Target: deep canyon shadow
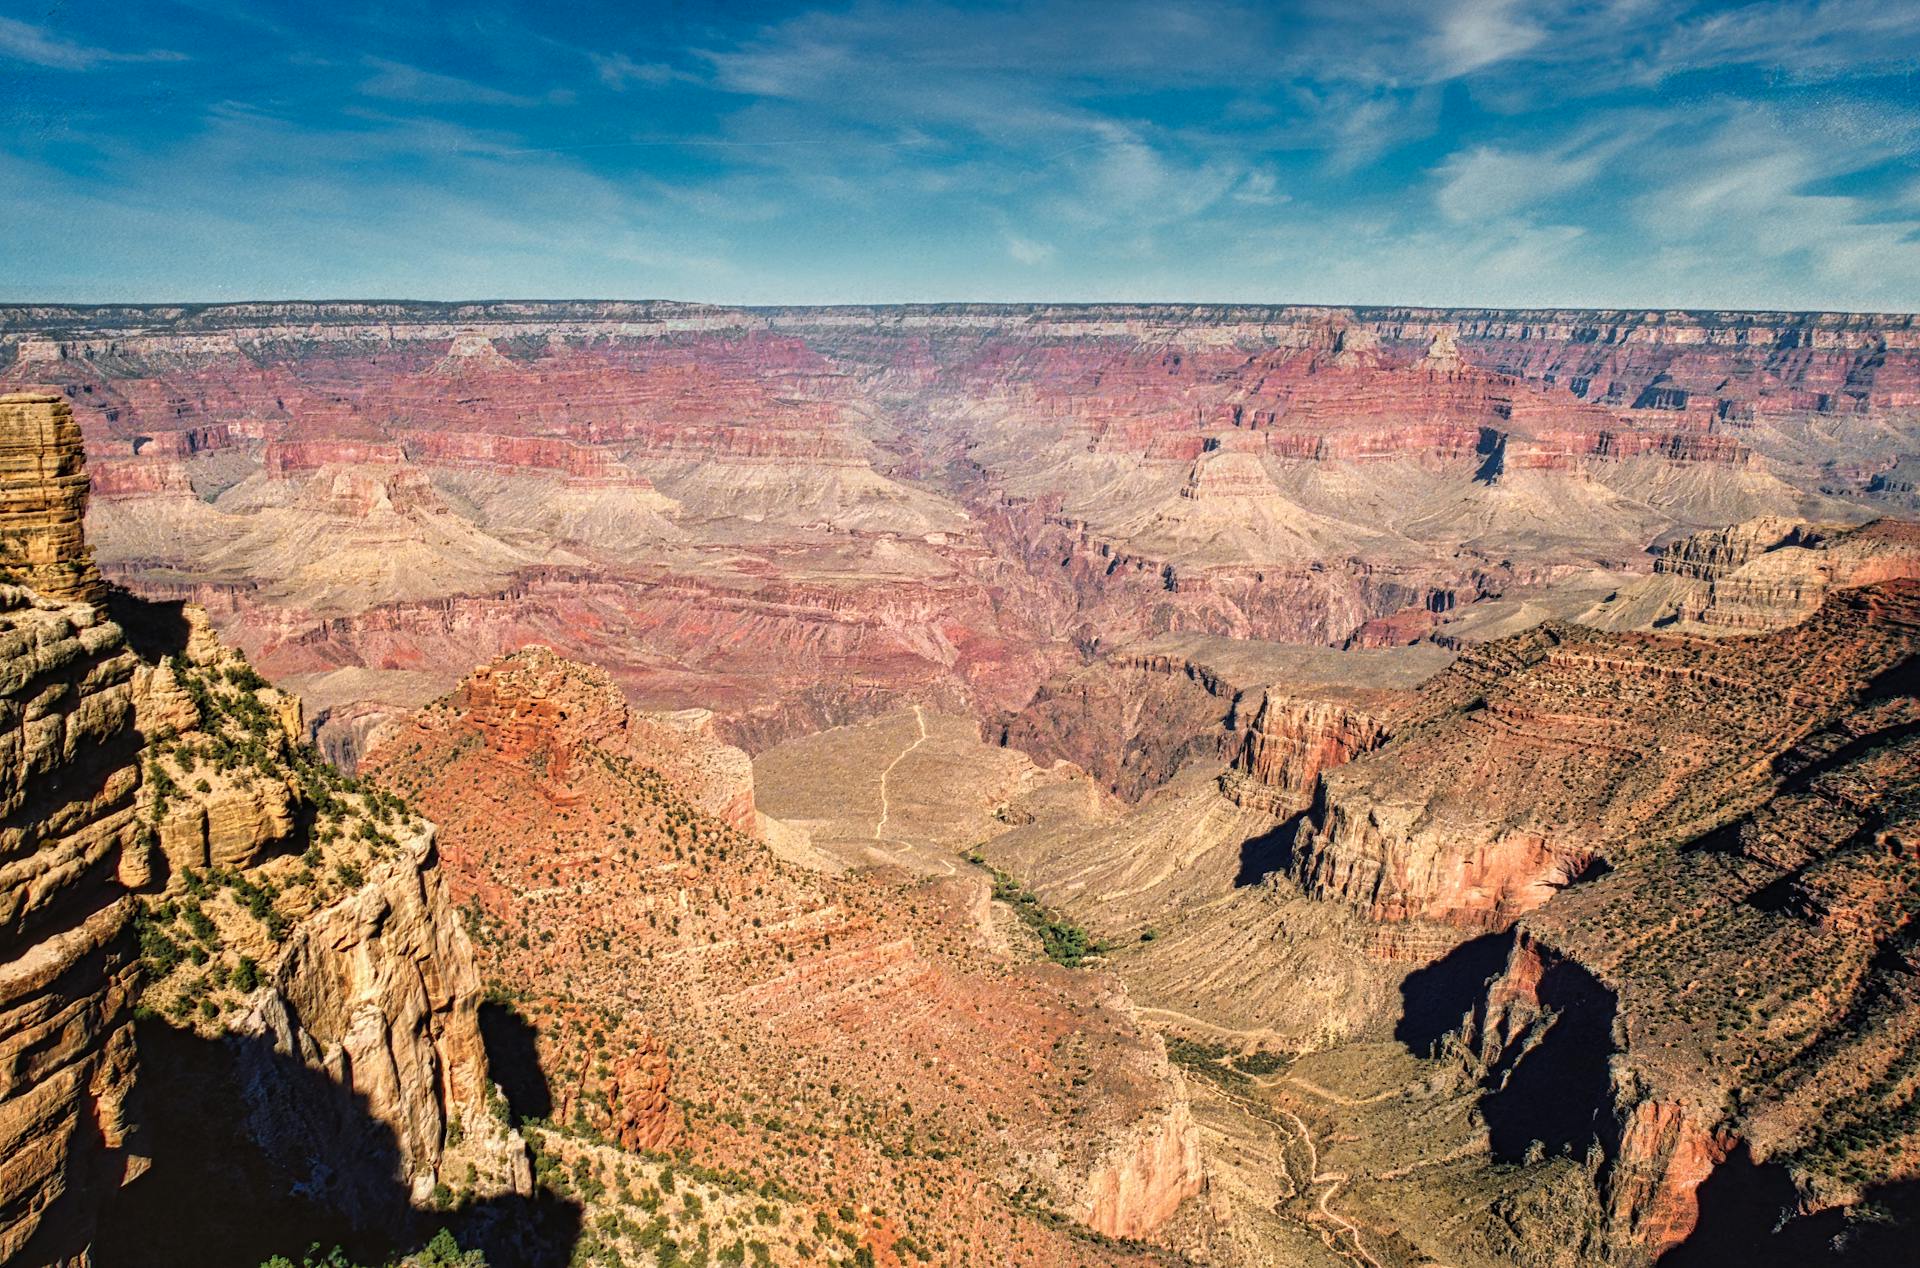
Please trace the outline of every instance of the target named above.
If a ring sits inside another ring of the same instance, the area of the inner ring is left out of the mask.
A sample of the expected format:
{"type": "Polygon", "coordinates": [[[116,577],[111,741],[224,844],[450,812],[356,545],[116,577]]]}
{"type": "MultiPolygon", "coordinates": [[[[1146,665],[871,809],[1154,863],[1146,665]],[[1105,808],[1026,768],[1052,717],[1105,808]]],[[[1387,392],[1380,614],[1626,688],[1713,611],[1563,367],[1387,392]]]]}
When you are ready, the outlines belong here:
{"type": "Polygon", "coordinates": [[[457,1211],[415,1210],[399,1176],[400,1150],[392,1129],[368,1113],[365,1098],[277,1050],[264,1038],[232,1035],[211,1041],[148,1017],[137,1024],[141,1071],[133,1107],[152,1167],[109,1202],[94,1251],[96,1268],[255,1268],[275,1253],[297,1260],[311,1245],[344,1247],[358,1262],[383,1263],[418,1249],[443,1226],[466,1247],[482,1249],[495,1267],[561,1268],[570,1261],[583,1219],[578,1206],[543,1193],[478,1200],[457,1211]]]}
{"type": "Polygon", "coordinates": [[[1715,1268],[1730,1264],[1746,1268],[1820,1268],[1843,1265],[1871,1265],[1875,1268],[1920,1268],[1920,1180],[1870,1186],[1862,1195],[1861,1207],[1872,1215],[1851,1221],[1837,1208],[1806,1215],[1796,1214],[1800,1196],[1788,1170],[1777,1162],[1755,1163],[1743,1142],[1698,1188],[1699,1220],[1685,1241],[1661,1257],[1658,1268],[1715,1268]]]}
{"type": "Polygon", "coordinates": [[[1248,838],[1241,843],[1239,867],[1234,880],[1235,888],[1247,888],[1261,883],[1267,876],[1290,869],[1293,859],[1293,842],[1298,828],[1306,816],[1302,813],[1294,815],[1267,832],[1248,838]]]}
{"type": "Polygon", "coordinates": [[[107,598],[108,615],[122,630],[128,645],[143,659],[151,663],[185,653],[191,633],[191,627],[185,615],[185,600],[159,601],[142,599],[117,586],[109,586],[107,598]]]}
{"type": "Polygon", "coordinates": [[[1504,966],[1512,939],[1508,934],[1488,933],[1458,945],[1439,960],[1408,975],[1401,984],[1402,1011],[1393,1036],[1416,1056],[1429,1057],[1445,1036],[1458,1030],[1491,978],[1504,966]]]}
{"type": "Polygon", "coordinates": [[[1533,1042],[1509,1044],[1509,1055],[1489,1072],[1479,1108],[1488,1126],[1491,1151],[1497,1162],[1523,1162],[1537,1140],[1549,1155],[1571,1152],[1579,1156],[1597,1138],[1602,1115],[1610,1103],[1609,1060],[1614,1050],[1612,1031],[1617,1005],[1612,992],[1578,964],[1562,960],[1548,965],[1535,990],[1541,1009],[1555,1015],[1533,1042]]]}
{"type": "Polygon", "coordinates": [[[500,1086],[516,1119],[551,1117],[553,1110],[552,1092],[547,1077],[539,1062],[534,1028],[510,1005],[490,999],[479,1008],[479,1022],[493,1078],[500,1086]]]}

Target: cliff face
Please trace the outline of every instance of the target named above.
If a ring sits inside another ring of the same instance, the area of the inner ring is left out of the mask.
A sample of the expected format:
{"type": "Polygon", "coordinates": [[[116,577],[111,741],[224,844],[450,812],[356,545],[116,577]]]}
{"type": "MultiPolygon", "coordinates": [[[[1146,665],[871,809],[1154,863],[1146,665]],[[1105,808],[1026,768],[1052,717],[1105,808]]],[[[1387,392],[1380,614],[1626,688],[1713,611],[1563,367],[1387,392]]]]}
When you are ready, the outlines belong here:
{"type": "Polygon", "coordinates": [[[1386,723],[1376,715],[1342,702],[1295,697],[1271,689],[1262,701],[1250,728],[1238,764],[1254,781],[1277,790],[1286,802],[1303,801],[1311,792],[1321,772],[1343,764],[1377,747],[1386,736],[1386,723]]]}
{"type": "Polygon", "coordinates": [[[135,1069],[131,1007],[138,985],[136,956],[127,930],[135,904],[114,874],[122,851],[134,836],[138,751],[132,727],[135,659],[116,628],[86,603],[60,603],[16,587],[0,586],[0,1158],[0,1260],[61,1263],[83,1261],[101,1206],[112,1190],[144,1166],[126,1109],[135,1069]]]}
{"type": "MultiPolygon", "coordinates": [[[[526,1149],[492,1106],[496,1101],[478,1020],[481,986],[473,957],[433,863],[431,831],[403,840],[395,856],[376,865],[360,888],[298,923],[270,974],[267,987],[235,1024],[237,1034],[262,1036],[276,1054],[296,1058],[362,1100],[368,1118],[393,1133],[407,1195],[415,1206],[427,1206],[437,1183],[480,1197],[532,1192],[526,1149]]],[[[366,1176],[358,1193],[351,1187],[361,1172],[350,1150],[359,1142],[337,1139],[327,1122],[285,1115],[271,1068],[252,1072],[244,1087],[251,1130],[265,1152],[289,1172],[325,1184],[324,1176],[341,1178],[328,1200],[360,1223],[389,1216],[381,1195],[392,1183],[391,1175],[366,1176]]]]}
{"type": "MultiPolygon", "coordinates": [[[[0,309],[0,383],[57,386],[86,430],[97,477],[93,532],[107,574],[151,597],[200,601],[264,672],[298,687],[327,719],[420,702],[449,689],[477,662],[537,642],[608,669],[628,695],[652,708],[712,707],[721,733],[752,748],[917,702],[1000,722],[1050,679],[1098,653],[1172,631],[1362,648],[1421,639],[1462,608],[1598,570],[1644,570],[1649,546],[1672,535],[1766,515],[1844,521],[1899,502],[1897,464],[1918,447],[1911,408],[1920,367],[1911,320],[1875,316],[1150,306],[948,306],[839,310],[531,303],[0,309]]],[[[1134,761],[1058,736],[1064,754],[1132,792],[1199,751],[1141,736],[1134,761]]],[[[1078,706],[1066,700],[1030,737],[1042,748],[1078,706]]],[[[1816,602],[1764,584],[1747,607],[1816,602]]]]}
{"type": "MultiPolygon", "coordinates": [[[[1388,739],[1344,764],[1322,769],[1272,898],[1334,910],[1413,936],[1395,1036],[1424,1061],[1371,1097],[1354,1092],[1325,1113],[1379,1186],[1355,1198],[1374,1232],[1398,1226],[1430,1256],[1552,1264],[1880,1263],[1911,1248],[1920,1160],[1913,1038],[1920,1033],[1912,923],[1920,898],[1914,843],[1920,583],[1901,578],[1827,592],[1816,614],[1789,629],[1741,637],[1616,634],[1556,625],[1474,648],[1388,714],[1388,739]],[[1399,1210],[1436,1194],[1443,1210],[1468,1202],[1492,1217],[1464,1242],[1399,1210]],[[1380,1145],[1398,1132],[1440,1134],[1410,1157],[1380,1145]],[[1437,1125],[1451,1114],[1472,1128],[1449,1140],[1437,1125]],[[1425,1172],[1436,1160],[1472,1162],[1451,1176],[1425,1172]],[[1385,1114],[1366,1108],[1398,1095],[1406,1108],[1385,1114]]],[[[1770,528],[1744,557],[1727,535],[1692,556],[1724,577],[1782,549],[1770,528]]],[[[1378,1058],[1366,1046],[1331,1045],[1311,1079],[1353,1076],[1378,1058]]]]}
{"type": "Polygon", "coordinates": [[[1836,593],[1818,615],[1763,642],[1600,632],[1551,625],[1472,649],[1433,682],[1396,722],[1393,737],[1373,753],[1322,775],[1311,810],[1294,841],[1293,873],[1309,894],[1354,905],[1376,919],[1438,919],[1466,928],[1501,928],[1573,883],[1619,863],[1640,841],[1686,839],[1767,788],[1769,762],[1855,704],[1861,693],[1908,652],[1907,634],[1884,597],[1868,590],[1836,593]]]}
{"type": "Polygon", "coordinates": [[[53,591],[0,585],[0,1047],[0,1256],[26,1263],[189,1261],[209,1240],[287,1250],[312,1221],[399,1233],[408,1211],[444,1183],[480,1198],[532,1190],[524,1147],[497,1112],[476,1016],[479,988],[470,949],[433,866],[432,829],[392,801],[360,792],[302,747],[299,702],[268,687],[196,612],[112,598],[112,620],[78,531],[88,488],[71,419],[52,400],[5,402],[0,497],[10,518],[1,569],[53,591]],[[169,1250],[136,1249],[132,1229],[169,1250]]]}
{"type": "Polygon", "coordinates": [[[0,395],[0,558],[9,579],[54,600],[98,603],[104,596],[104,585],[82,534],[89,492],[81,432],[65,399],[57,394],[23,392],[0,395]]]}

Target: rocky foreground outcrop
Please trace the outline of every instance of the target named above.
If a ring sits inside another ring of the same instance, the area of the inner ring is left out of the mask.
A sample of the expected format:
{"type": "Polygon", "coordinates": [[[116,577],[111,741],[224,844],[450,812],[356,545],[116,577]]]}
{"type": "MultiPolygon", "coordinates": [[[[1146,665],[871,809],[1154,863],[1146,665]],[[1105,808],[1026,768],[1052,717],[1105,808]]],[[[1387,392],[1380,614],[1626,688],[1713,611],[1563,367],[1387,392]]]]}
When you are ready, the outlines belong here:
{"type": "Polygon", "coordinates": [[[0,585],[0,1143],[0,1258],[23,1264],[195,1262],[206,1246],[295,1250],[318,1228],[404,1239],[410,1211],[443,1191],[478,1200],[531,1193],[530,1163],[498,1104],[477,1022],[479,987],[470,948],[434,867],[432,828],[390,799],[356,789],[302,745],[299,702],[268,687],[195,611],[103,596],[78,530],[87,488],[74,427],[57,400],[12,400],[0,412],[0,504],[11,518],[0,567],[39,586],[0,585]]]}
{"type": "Polygon", "coordinates": [[[131,1010],[139,985],[136,951],[127,933],[136,904],[114,871],[134,836],[139,748],[132,726],[135,659],[117,628],[86,602],[56,602],[19,587],[0,586],[0,1159],[0,1261],[28,1263],[83,1262],[104,1201],[145,1167],[126,1107],[136,1068],[131,1010]]]}

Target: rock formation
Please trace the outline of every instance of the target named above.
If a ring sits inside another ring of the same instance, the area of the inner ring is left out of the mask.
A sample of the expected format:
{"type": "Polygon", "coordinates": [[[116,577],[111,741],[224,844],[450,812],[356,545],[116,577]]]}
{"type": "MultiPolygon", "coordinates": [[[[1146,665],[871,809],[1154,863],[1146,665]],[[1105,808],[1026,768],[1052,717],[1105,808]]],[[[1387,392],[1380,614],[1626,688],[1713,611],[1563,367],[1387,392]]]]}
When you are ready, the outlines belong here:
{"type": "Polygon", "coordinates": [[[478,1198],[531,1192],[525,1148],[498,1115],[476,1017],[479,987],[468,946],[433,868],[432,829],[392,803],[355,792],[302,745],[299,701],[272,689],[214,635],[203,614],[114,597],[111,616],[79,530],[88,490],[75,427],[56,397],[5,402],[7,549],[0,566],[36,587],[0,586],[0,1041],[0,1141],[0,1255],[20,1263],[157,1262],[244,1230],[250,1246],[299,1235],[266,1213],[297,1191],[306,1206],[348,1226],[401,1235],[407,1210],[447,1182],[478,1198]],[[178,1224],[186,1237],[158,1260],[129,1243],[178,1224]],[[382,1170],[367,1142],[394,1140],[395,1167],[382,1170]],[[218,1203],[191,1202],[226,1167],[218,1203]],[[245,1168],[252,1156],[271,1163],[271,1175],[245,1168]],[[195,1132],[221,1148],[195,1150],[195,1132]]]}
{"type": "Polygon", "coordinates": [[[346,1234],[420,1208],[525,1196],[530,1172],[482,1061],[480,1035],[518,1045],[508,1096],[532,1119],[540,1184],[586,1211],[583,1258],[669,1235],[628,1215],[674,1194],[676,1162],[645,1152],[695,1147],[700,1201],[795,1255],[831,1240],[874,1257],[1119,1263],[1174,1250],[1227,1262],[1643,1264],[1899,1246],[1915,1191],[1911,672],[1917,550],[1901,477],[1919,451],[1920,339],[1909,316],[1131,306],[734,310],[669,304],[0,309],[0,382],[57,388],[0,404],[39,440],[1,453],[18,645],[54,658],[10,693],[24,809],[1,821],[11,873],[0,989],[2,1244],[72,1260],[115,1185],[149,1227],[186,1212],[210,1229],[322,1205],[346,1234]],[[208,619],[314,705],[311,725],[376,782],[344,782],[301,745],[310,722],[198,622],[157,634],[124,602],[107,622],[77,529],[84,510],[110,577],[208,619]],[[744,752],[755,747],[805,824],[769,821],[744,752]],[[446,826],[438,837],[392,794],[412,794],[446,826]],[[89,506],[72,418],[94,450],[89,506]]]}
{"type": "Polygon", "coordinates": [[[8,580],[32,588],[49,600],[97,603],[104,597],[104,585],[84,540],[83,523],[87,507],[88,486],[81,432],[65,399],[56,393],[17,392],[0,396],[0,560],[4,560],[8,580]]]}
{"type": "MultiPolygon", "coordinates": [[[[131,1010],[138,987],[137,958],[127,930],[136,905],[115,872],[134,835],[139,751],[133,725],[133,681],[137,663],[117,628],[86,602],[59,602],[17,586],[0,586],[0,883],[0,1158],[0,1260],[25,1263],[83,1263],[103,1205],[116,1187],[139,1174],[145,1164],[126,1107],[136,1071],[131,1010]]],[[[40,557],[34,565],[45,576],[72,577],[63,559],[40,557]]]]}

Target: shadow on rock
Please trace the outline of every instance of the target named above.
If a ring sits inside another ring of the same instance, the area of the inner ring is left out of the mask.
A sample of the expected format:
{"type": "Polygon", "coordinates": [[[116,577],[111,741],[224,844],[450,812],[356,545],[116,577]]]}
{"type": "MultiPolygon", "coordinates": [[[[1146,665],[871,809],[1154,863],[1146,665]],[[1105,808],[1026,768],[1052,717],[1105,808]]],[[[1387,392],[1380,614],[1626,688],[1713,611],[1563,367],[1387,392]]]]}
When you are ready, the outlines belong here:
{"type": "Polygon", "coordinates": [[[364,1098],[260,1038],[231,1035],[211,1041],[148,1017],[137,1024],[141,1069],[137,1108],[151,1169],[124,1189],[108,1209],[94,1253],[96,1268],[255,1268],[276,1253],[297,1260],[311,1246],[342,1247],[359,1262],[383,1263],[420,1248],[443,1226],[465,1247],[482,1249],[492,1264],[555,1268],[568,1264],[582,1224],[579,1207],[545,1194],[478,1199],[458,1210],[416,1210],[402,1176],[400,1149],[392,1129],[368,1113],[364,1098]]]}
{"type": "Polygon", "coordinates": [[[1920,1182],[1909,1181],[1871,1186],[1851,1212],[1838,1208],[1797,1215],[1800,1196],[1787,1169],[1777,1163],[1755,1163],[1743,1142],[1698,1188],[1699,1220],[1689,1238],[1660,1258],[1658,1268],[1706,1268],[1735,1263],[1743,1268],[1817,1268],[1844,1265],[1902,1268],[1920,1267],[1920,1182]]]}
{"type": "Polygon", "coordinates": [[[549,1118],[553,1112],[551,1088],[539,1061],[534,1028],[509,1004],[490,1000],[480,1006],[479,1021],[492,1075],[503,1091],[516,1121],[529,1118],[549,1118]]]}
{"type": "Polygon", "coordinates": [[[1497,1162],[1521,1162],[1538,1146],[1547,1154],[1582,1154],[1598,1137],[1603,1115],[1611,1103],[1610,1059],[1614,1051],[1612,1031],[1616,1010],[1615,995],[1577,963],[1560,960],[1548,965],[1535,990],[1540,1009],[1552,1019],[1529,1040],[1510,1044],[1500,1063],[1488,1073],[1479,1108],[1488,1128],[1491,1151],[1497,1162]]]}
{"type": "Polygon", "coordinates": [[[1247,839],[1240,846],[1240,865],[1234,881],[1236,889],[1257,885],[1269,875],[1290,869],[1293,859],[1293,844],[1298,827],[1305,818],[1304,814],[1296,814],[1269,831],[1247,839]]]}
{"type": "Polygon", "coordinates": [[[1395,1026],[1394,1037],[1416,1056],[1428,1057],[1445,1036],[1458,1030],[1491,978],[1503,968],[1512,940],[1507,934],[1491,933],[1463,942],[1439,960],[1408,975],[1401,984],[1402,1014],[1395,1026]]]}
{"type": "Polygon", "coordinates": [[[117,586],[110,586],[106,604],[110,618],[121,627],[128,645],[143,659],[152,664],[186,652],[192,627],[184,614],[185,601],[151,601],[140,598],[117,586]]]}

